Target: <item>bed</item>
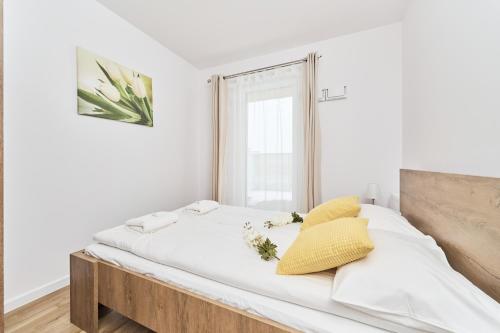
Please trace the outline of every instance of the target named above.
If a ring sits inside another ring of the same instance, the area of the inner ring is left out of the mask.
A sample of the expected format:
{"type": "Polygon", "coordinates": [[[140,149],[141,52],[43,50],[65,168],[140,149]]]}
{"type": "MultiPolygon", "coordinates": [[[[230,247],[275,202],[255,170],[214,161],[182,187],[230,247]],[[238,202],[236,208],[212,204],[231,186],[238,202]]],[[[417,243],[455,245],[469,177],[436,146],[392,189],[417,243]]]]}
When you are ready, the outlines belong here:
{"type": "MultiPolygon", "coordinates": [[[[201,252],[186,243],[175,243],[168,238],[174,233],[168,231],[152,240],[119,228],[97,238],[101,242],[71,255],[71,322],[88,332],[97,332],[99,314],[111,308],[157,332],[365,332],[402,331],[406,328],[382,325],[376,320],[358,320],[356,309],[335,303],[333,307],[329,295],[335,272],[329,271],[302,277],[280,277],[273,273],[275,264],[247,258],[243,267],[223,263],[232,263],[245,256],[256,256],[246,249],[241,238],[237,244],[232,236],[236,231],[226,232],[241,225],[242,220],[263,221],[270,212],[229,207],[223,207],[211,216],[214,223],[204,223],[205,219],[186,217],[186,223],[176,223],[184,226],[186,234],[191,228],[190,239],[206,248],[210,241],[205,235],[212,232],[226,236],[228,250],[223,253],[201,252]],[[162,248],[165,253],[179,253],[176,257],[161,255],[162,248]],[[234,227],[230,221],[240,219],[234,227]],[[172,244],[170,248],[165,249],[165,244],[172,244]],[[191,232],[199,229],[199,235],[191,232]],[[191,262],[191,266],[185,266],[185,262],[191,262]]],[[[499,241],[490,243],[492,235],[498,235],[499,223],[500,189],[500,180],[401,170],[401,211],[421,230],[433,236],[445,250],[457,248],[454,239],[460,243],[464,235],[449,232],[457,222],[457,213],[464,218],[458,220],[465,224],[484,220],[488,228],[477,228],[470,239],[484,242],[480,254],[476,246],[460,246],[458,253],[446,254],[453,266],[498,301],[498,262],[485,254],[484,247],[493,254],[499,251],[499,241]],[[465,257],[482,270],[472,269],[459,260],[465,257]],[[452,194],[444,195],[457,180],[452,194]],[[443,224],[445,232],[435,227],[443,224]]],[[[299,229],[297,225],[289,225],[280,230],[271,230],[269,236],[285,251],[299,229]]],[[[419,231],[409,224],[402,223],[398,228],[419,231]]],[[[368,205],[361,212],[372,216],[368,205]]],[[[178,235],[182,235],[182,227],[178,227],[178,235]]],[[[460,232],[463,226],[457,226],[460,232]]]]}

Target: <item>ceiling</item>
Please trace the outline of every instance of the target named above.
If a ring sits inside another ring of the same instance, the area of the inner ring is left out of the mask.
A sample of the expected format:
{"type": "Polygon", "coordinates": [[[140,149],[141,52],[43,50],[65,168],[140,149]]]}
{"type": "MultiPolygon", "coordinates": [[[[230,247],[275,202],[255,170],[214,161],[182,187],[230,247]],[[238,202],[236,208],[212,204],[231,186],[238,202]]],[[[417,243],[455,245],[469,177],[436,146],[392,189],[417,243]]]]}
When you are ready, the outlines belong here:
{"type": "Polygon", "coordinates": [[[101,3],[197,67],[204,68],[260,55],[305,44],[376,27],[400,21],[410,0],[222,0],[97,0],[101,3]]]}

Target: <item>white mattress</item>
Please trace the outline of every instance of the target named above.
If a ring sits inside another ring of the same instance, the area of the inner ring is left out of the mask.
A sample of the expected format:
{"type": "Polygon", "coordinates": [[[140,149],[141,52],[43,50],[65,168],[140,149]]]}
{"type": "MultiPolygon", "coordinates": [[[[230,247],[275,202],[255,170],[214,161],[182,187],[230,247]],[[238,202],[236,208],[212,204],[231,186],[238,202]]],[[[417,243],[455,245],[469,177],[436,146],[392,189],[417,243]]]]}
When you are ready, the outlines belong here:
{"type": "Polygon", "coordinates": [[[87,253],[95,257],[111,263],[180,287],[223,303],[275,321],[304,332],[359,333],[386,332],[386,331],[335,315],[257,294],[237,288],[178,269],[154,262],[140,257],[126,251],[102,244],[92,244],[86,248],[87,253]]]}

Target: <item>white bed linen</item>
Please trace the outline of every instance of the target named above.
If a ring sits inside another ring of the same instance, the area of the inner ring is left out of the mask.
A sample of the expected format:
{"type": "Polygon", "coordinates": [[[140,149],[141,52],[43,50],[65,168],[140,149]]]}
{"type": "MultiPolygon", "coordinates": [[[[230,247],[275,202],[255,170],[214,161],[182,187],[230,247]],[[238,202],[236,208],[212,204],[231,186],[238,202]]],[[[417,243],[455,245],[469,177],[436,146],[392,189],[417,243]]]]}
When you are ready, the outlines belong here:
{"type": "Polygon", "coordinates": [[[275,321],[304,332],[331,333],[381,333],[387,331],[331,314],[260,295],[233,287],[193,274],[171,267],[153,262],[124,251],[108,246],[100,244],[92,244],[86,248],[86,252],[95,257],[111,263],[180,287],[198,294],[223,303],[275,321]]]}
{"type": "Polygon", "coordinates": [[[363,217],[369,219],[368,229],[375,229],[393,232],[419,238],[428,238],[423,233],[410,224],[406,218],[402,216],[399,212],[380,206],[368,204],[362,204],[360,214],[359,212],[359,217],[363,217]]]}
{"type": "Polygon", "coordinates": [[[377,326],[371,319],[375,317],[393,322],[406,329],[411,328],[417,331],[441,333],[467,333],[471,332],[492,333],[500,333],[500,305],[474,285],[449,265],[443,252],[429,236],[416,238],[410,235],[375,229],[370,231],[370,236],[376,248],[362,261],[357,261],[339,268],[333,284],[332,299],[359,311],[350,318],[377,326]],[[360,313],[370,314],[369,318],[363,318],[360,313]]]}
{"type": "Polygon", "coordinates": [[[255,249],[248,247],[243,238],[243,226],[246,221],[252,222],[255,229],[268,237],[278,245],[278,257],[282,256],[286,250],[295,239],[299,231],[300,224],[291,224],[283,227],[268,229],[264,228],[264,222],[279,213],[255,209],[227,206],[221,206],[220,208],[202,216],[180,211],[178,222],[151,234],[141,234],[124,226],[120,226],[100,232],[94,237],[97,242],[124,250],[157,263],[180,269],[233,287],[318,310],[333,313],[333,302],[330,298],[334,272],[328,271],[312,274],[292,276],[276,275],[277,260],[266,262],[261,259],[255,249]]]}

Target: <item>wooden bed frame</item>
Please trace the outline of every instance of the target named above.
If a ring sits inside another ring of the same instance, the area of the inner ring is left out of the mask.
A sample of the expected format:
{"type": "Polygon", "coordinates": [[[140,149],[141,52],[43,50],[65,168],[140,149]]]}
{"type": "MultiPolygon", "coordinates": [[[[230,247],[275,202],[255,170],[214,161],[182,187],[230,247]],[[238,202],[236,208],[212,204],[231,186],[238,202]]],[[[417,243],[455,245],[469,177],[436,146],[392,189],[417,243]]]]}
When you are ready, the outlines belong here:
{"type": "MultiPolygon", "coordinates": [[[[80,251],[70,255],[71,322],[89,333],[98,333],[98,316],[112,309],[154,331],[162,333],[240,332],[253,333],[289,333],[298,331],[281,324],[204,297],[183,289],[111,264],[84,254],[80,251]]],[[[500,261],[498,255],[500,251],[500,179],[446,174],[407,170],[401,170],[401,211],[417,228],[434,237],[446,253],[451,265],[496,300],[500,302],[500,261]]]]}
{"type": "Polygon", "coordinates": [[[98,317],[111,309],[131,319],[156,332],[165,333],[239,332],[258,333],[298,333],[298,331],[275,322],[207,298],[166,283],[105,262],[87,255],[80,251],[70,255],[70,320],[75,325],[89,333],[98,333],[98,317]]]}

